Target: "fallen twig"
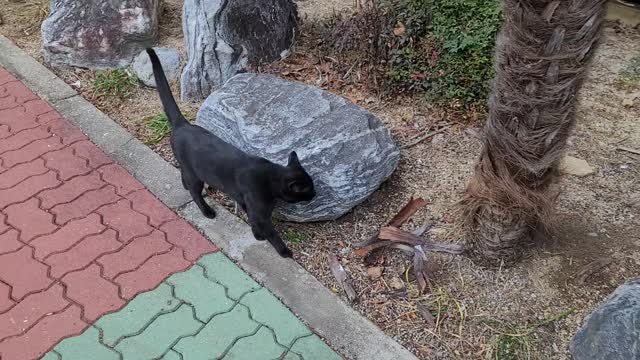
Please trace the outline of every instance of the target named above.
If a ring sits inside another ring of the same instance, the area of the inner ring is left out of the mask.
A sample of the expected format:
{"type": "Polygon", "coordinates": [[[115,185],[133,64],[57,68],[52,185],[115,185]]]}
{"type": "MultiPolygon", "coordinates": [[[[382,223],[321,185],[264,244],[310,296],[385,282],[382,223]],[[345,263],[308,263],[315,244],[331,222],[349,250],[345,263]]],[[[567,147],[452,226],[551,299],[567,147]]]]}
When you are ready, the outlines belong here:
{"type": "Polygon", "coordinates": [[[340,263],[335,255],[330,255],[329,258],[330,262],[330,266],[332,273],[341,286],[345,292],[349,301],[352,302],[356,300],[357,296],[346,271],[340,263]]]}
{"type": "Polygon", "coordinates": [[[437,326],[436,325],[435,319],[431,313],[427,308],[426,306],[419,302],[416,305],[416,307],[417,311],[426,322],[433,327],[437,326]]]}
{"type": "MultiPolygon", "coordinates": [[[[429,203],[421,198],[413,199],[412,197],[407,204],[390,220],[387,226],[400,227],[419,209],[429,203]]],[[[377,242],[380,239],[378,238],[379,232],[370,238],[364,241],[354,244],[354,247],[358,248],[362,248],[377,242]]]]}
{"type": "Polygon", "coordinates": [[[581,269],[576,275],[577,280],[579,285],[585,284],[589,278],[591,278],[595,273],[600,271],[607,267],[608,265],[612,263],[612,259],[598,259],[588,264],[581,269]]]}
{"type": "Polygon", "coordinates": [[[416,145],[430,138],[451,128],[451,124],[446,126],[440,129],[426,134],[408,143],[401,146],[400,145],[400,149],[405,149],[416,145]]]}
{"type": "Polygon", "coordinates": [[[617,147],[616,150],[621,151],[632,153],[638,155],[640,155],[640,150],[635,149],[626,147],[617,147]]]}

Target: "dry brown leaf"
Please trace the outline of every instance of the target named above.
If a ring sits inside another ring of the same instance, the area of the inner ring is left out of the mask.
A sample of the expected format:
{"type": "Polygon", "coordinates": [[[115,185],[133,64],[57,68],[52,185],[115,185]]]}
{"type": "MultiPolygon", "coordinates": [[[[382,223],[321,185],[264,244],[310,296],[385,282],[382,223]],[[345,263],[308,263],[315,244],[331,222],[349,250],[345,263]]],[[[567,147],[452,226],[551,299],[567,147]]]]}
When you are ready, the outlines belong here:
{"type": "Polygon", "coordinates": [[[330,264],[330,268],[334,276],[341,286],[345,292],[349,301],[351,302],[355,301],[357,295],[353,287],[346,271],[340,263],[335,255],[329,255],[330,264]]]}
{"type": "Polygon", "coordinates": [[[380,266],[376,267],[371,267],[367,269],[367,273],[369,277],[373,280],[375,280],[381,277],[383,273],[384,268],[380,266]]]}
{"type": "Polygon", "coordinates": [[[402,22],[398,22],[398,23],[396,26],[393,30],[394,35],[400,37],[398,36],[403,36],[406,32],[406,28],[404,24],[402,22]]]}

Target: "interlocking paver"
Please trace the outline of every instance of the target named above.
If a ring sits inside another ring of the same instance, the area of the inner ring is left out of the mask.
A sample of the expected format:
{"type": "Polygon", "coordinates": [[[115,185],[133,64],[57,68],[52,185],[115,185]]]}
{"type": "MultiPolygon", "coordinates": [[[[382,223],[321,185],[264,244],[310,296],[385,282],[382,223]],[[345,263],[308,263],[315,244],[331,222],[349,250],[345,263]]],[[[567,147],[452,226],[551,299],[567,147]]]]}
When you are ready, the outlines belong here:
{"type": "Polygon", "coordinates": [[[56,346],[56,352],[61,354],[63,360],[92,360],[119,360],[120,358],[119,354],[112,349],[105,346],[99,342],[99,331],[93,327],[89,327],[82,335],[66,339],[56,346]]]}
{"type": "Polygon", "coordinates": [[[132,271],[138,268],[154,255],[168,252],[171,248],[171,244],[167,243],[162,232],[155,230],[149,235],[140,237],[135,239],[122,248],[119,252],[106,255],[99,258],[98,261],[103,267],[104,271],[104,276],[110,280],[122,273],[132,271]]]}
{"type": "Polygon", "coordinates": [[[35,257],[38,259],[43,259],[53,253],[61,252],[67,250],[84,238],[90,235],[94,235],[100,233],[106,228],[101,222],[100,216],[96,214],[92,214],[87,217],[71,221],[51,234],[39,237],[32,241],[31,244],[35,249],[35,257]]]}
{"type": "Polygon", "coordinates": [[[56,230],[57,227],[53,224],[53,216],[39,208],[39,204],[37,199],[34,198],[19,204],[12,205],[3,210],[7,217],[7,223],[21,232],[20,236],[20,240],[27,243],[37,236],[48,234],[56,230]]]}
{"type": "Polygon", "coordinates": [[[17,82],[12,82],[8,83],[3,86],[11,96],[15,98],[17,102],[22,103],[32,100],[38,100],[39,98],[28,88],[21,82],[15,81],[17,82]]]}
{"type": "Polygon", "coordinates": [[[291,351],[301,355],[306,360],[341,360],[342,358],[338,355],[317,336],[313,335],[298,339],[291,348],[291,351]]]}
{"type": "Polygon", "coordinates": [[[61,138],[63,144],[67,145],[78,141],[87,140],[87,138],[81,131],[64,120],[60,117],[47,122],[48,132],[53,135],[61,138]]]}
{"type": "Polygon", "coordinates": [[[183,304],[174,312],[159,316],[139,335],[122,340],[115,348],[118,351],[128,360],[145,360],[158,358],[168,351],[173,344],[183,337],[194,334],[204,325],[193,318],[192,310],[188,305],[183,304]]]}
{"type": "Polygon", "coordinates": [[[87,236],[78,243],[74,245],[68,250],[62,253],[53,254],[45,259],[45,263],[51,267],[50,275],[55,278],[60,278],[69,272],[84,268],[101,255],[115,251],[122,247],[121,243],[117,241],[115,231],[110,229],[100,234],[87,236]]]}
{"type": "Polygon", "coordinates": [[[16,230],[12,229],[0,235],[0,255],[6,253],[13,252],[21,248],[24,244],[19,241],[18,242],[19,234],[16,230]]]}
{"type": "Polygon", "coordinates": [[[171,295],[171,286],[162,283],[159,287],[152,291],[138,295],[121,310],[118,312],[104,316],[96,322],[95,326],[102,330],[103,342],[107,345],[114,347],[120,339],[126,337],[130,337],[141,332],[159,315],[170,312],[175,311],[181,303],[171,295]]]}
{"type": "Polygon", "coordinates": [[[3,360],[21,360],[39,358],[52,347],[62,339],[69,336],[79,334],[87,325],[80,317],[81,312],[80,308],[74,305],[70,305],[64,311],[50,315],[40,321],[25,334],[19,337],[13,337],[0,342],[0,355],[3,360]]]}
{"type": "Polygon", "coordinates": [[[66,223],[72,219],[85,217],[102,206],[117,202],[120,198],[116,195],[113,187],[109,185],[103,188],[86,192],[76,199],[68,203],[58,205],[49,210],[50,212],[56,215],[56,223],[61,225],[66,223]]]}
{"type": "Polygon", "coordinates": [[[13,187],[28,178],[37,175],[41,175],[51,171],[45,167],[44,159],[37,159],[31,162],[18,165],[4,172],[0,173],[0,189],[8,189],[13,187]]]}
{"type": "MultiPolygon", "coordinates": [[[[306,335],[312,333],[269,293],[244,273],[193,227],[168,208],[121,167],[115,163],[45,102],[35,95],[0,67],[0,157],[0,360],[41,358],[48,360],[99,359],[153,359],[178,360],[221,357],[232,359],[269,359],[283,356],[292,342],[300,352],[310,351],[306,335]]],[[[286,356],[291,360],[305,360],[291,350],[286,356]]]]}
{"type": "Polygon", "coordinates": [[[46,166],[57,171],[61,179],[66,181],[76,176],[88,174],[91,170],[87,165],[87,161],[84,159],[75,155],[72,148],[67,147],[60,150],[51,152],[43,155],[42,157],[46,162],[46,166]]]}
{"type": "Polygon", "coordinates": [[[8,337],[22,334],[26,330],[31,327],[39,320],[49,314],[59,312],[66,308],[70,304],[63,298],[63,287],[58,284],[54,284],[48,289],[42,292],[29,295],[10,310],[0,315],[0,324],[4,325],[0,328],[0,341],[8,337]]]}
{"type": "Polygon", "coordinates": [[[118,287],[113,283],[105,279],[100,276],[100,268],[94,264],[83,270],[70,273],[65,276],[62,280],[67,289],[66,296],[78,304],[82,305],[84,312],[84,318],[92,322],[105,313],[113,311],[122,307],[126,303],[118,296],[118,287]]]}
{"type": "Polygon", "coordinates": [[[39,127],[40,125],[33,116],[26,112],[25,108],[17,103],[11,98],[0,99],[0,123],[8,126],[10,134],[14,135],[24,130],[39,127]]]}
{"type": "Polygon", "coordinates": [[[205,276],[208,278],[221,284],[227,288],[227,295],[236,301],[243,295],[251,291],[259,289],[261,286],[245,273],[227,257],[221,251],[213,254],[202,257],[197,263],[205,268],[205,276]]]}
{"type": "Polygon", "coordinates": [[[10,168],[18,164],[32,161],[48,153],[59,149],[64,146],[60,141],[60,139],[55,137],[50,137],[48,138],[34,141],[20,149],[8,151],[0,155],[0,157],[3,161],[3,166],[10,168]]]}
{"type": "Polygon", "coordinates": [[[275,331],[276,337],[279,343],[285,346],[291,345],[295,339],[302,336],[311,335],[309,329],[303,324],[273,295],[267,290],[263,288],[257,291],[245,295],[240,301],[250,309],[253,319],[268,326],[275,331]]]}
{"type": "Polygon", "coordinates": [[[22,202],[32,197],[39,192],[46,189],[51,189],[56,187],[62,183],[57,179],[56,172],[50,171],[42,175],[33,176],[29,178],[9,189],[0,190],[0,208],[3,208],[9,205],[22,202]]]}
{"type": "Polygon", "coordinates": [[[237,339],[255,334],[261,325],[250,319],[248,309],[241,305],[236,305],[230,312],[214,317],[197,335],[183,338],[173,348],[181,353],[185,359],[194,360],[203,360],[214,359],[224,354],[237,339]]]}
{"type": "Polygon", "coordinates": [[[180,354],[173,350],[171,350],[165,354],[161,359],[162,360],[184,360],[182,356],[180,354]]]}
{"type": "Polygon", "coordinates": [[[273,335],[269,329],[263,326],[258,331],[255,335],[239,339],[222,359],[229,360],[265,359],[277,359],[282,356],[286,349],[275,342],[273,335]]]}
{"type": "Polygon", "coordinates": [[[214,315],[229,311],[233,307],[235,302],[225,296],[225,289],[220,285],[209,281],[204,277],[203,268],[194,266],[187,271],[174,274],[165,282],[173,285],[176,297],[194,307],[197,319],[203,322],[207,322],[214,315]]]}
{"type": "Polygon", "coordinates": [[[303,360],[299,355],[291,351],[290,351],[285,354],[285,356],[281,359],[284,360],[303,360]]]}
{"type": "Polygon", "coordinates": [[[114,281],[119,284],[124,298],[129,299],[141,292],[153,289],[163,280],[173,273],[184,270],[192,264],[185,260],[180,249],[174,247],[169,253],[161,254],[152,257],[139,268],[133,271],[119,275],[114,281]]]}
{"type": "Polygon", "coordinates": [[[104,166],[97,170],[101,173],[103,180],[113,185],[116,189],[116,194],[123,196],[134,191],[144,189],[144,186],[138,181],[134,178],[129,175],[127,171],[120,166],[116,164],[112,164],[110,165],[104,166]]]}
{"type": "Polygon", "coordinates": [[[98,148],[93,144],[89,141],[82,141],[74,143],[70,147],[75,151],[75,155],[84,159],[88,161],[90,167],[94,169],[107,164],[112,163],[112,160],[98,148]]]}
{"type": "Polygon", "coordinates": [[[0,282],[0,313],[2,313],[6,311],[16,304],[15,303],[10,297],[11,289],[6,283],[0,282]]]}
{"type": "Polygon", "coordinates": [[[33,257],[33,249],[28,247],[24,247],[16,252],[0,255],[0,281],[4,282],[12,287],[11,297],[15,300],[21,300],[28,294],[45,289],[54,281],[47,276],[48,268],[43,264],[37,261],[33,257]]]}
{"type": "Polygon", "coordinates": [[[50,137],[51,135],[45,128],[41,127],[29,129],[17,133],[4,139],[0,144],[0,154],[4,153],[11,150],[16,150],[21,148],[37,140],[44,139],[50,137]]]}
{"type": "Polygon", "coordinates": [[[166,222],[177,219],[177,215],[167,207],[151,193],[147,189],[133,192],[127,195],[126,198],[130,200],[132,204],[132,208],[136,211],[145,215],[149,218],[149,223],[156,228],[166,222]]]}
{"type": "Polygon", "coordinates": [[[59,204],[70,202],[77,198],[87,191],[96,190],[106,185],[100,178],[99,174],[94,172],[84,176],[76,177],[66,182],[60,186],[54,189],[44,191],[36,196],[41,200],[41,208],[45,209],[49,209],[59,204]]]}
{"type": "Polygon", "coordinates": [[[125,243],[136,237],[148,234],[154,229],[147,224],[147,217],[132,210],[129,201],[123,199],[114,204],[105,206],[98,210],[97,212],[102,215],[104,223],[118,232],[118,237],[120,241],[125,243]]]}
{"type": "Polygon", "coordinates": [[[217,247],[203,236],[192,226],[184,220],[179,219],[164,224],[160,229],[167,234],[167,241],[182,248],[185,253],[185,258],[190,261],[198,260],[203,255],[217,251],[217,247]]]}

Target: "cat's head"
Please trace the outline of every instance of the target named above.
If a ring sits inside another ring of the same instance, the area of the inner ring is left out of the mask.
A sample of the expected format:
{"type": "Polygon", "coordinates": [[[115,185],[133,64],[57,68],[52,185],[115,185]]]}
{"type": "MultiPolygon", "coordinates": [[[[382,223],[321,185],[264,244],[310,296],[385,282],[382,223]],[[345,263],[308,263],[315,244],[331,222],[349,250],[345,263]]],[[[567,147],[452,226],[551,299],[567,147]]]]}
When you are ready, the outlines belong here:
{"type": "Polygon", "coordinates": [[[310,201],[314,198],[316,194],[312,178],[309,175],[304,169],[300,163],[297,155],[295,151],[292,151],[289,156],[288,162],[283,180],[281,192],[282,200],[289,203],[294,203],[310,201]]]}

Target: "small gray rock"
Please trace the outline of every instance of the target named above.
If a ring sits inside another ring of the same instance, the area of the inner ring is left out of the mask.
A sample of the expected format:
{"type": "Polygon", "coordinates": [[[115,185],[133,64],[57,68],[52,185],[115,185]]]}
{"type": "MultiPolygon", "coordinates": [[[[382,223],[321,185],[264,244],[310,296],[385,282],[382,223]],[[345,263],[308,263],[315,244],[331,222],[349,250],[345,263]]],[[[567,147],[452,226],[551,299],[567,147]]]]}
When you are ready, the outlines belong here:
{"type": "MultiPolygon", "coordinates": [[[[181,64],[181,58],[178,50],[166,48],[154,48],[159,58],[168,81],[171,82],[176,79],[179,75],[181,64]]],[[[152,87],[156,87],[152,66],[148,54],[143,50],[134,60],[132,65],[134,73],[146,86],[152,87]]]]}
{"type": "Polygon", "coordinates": [[[570,349],[575,360],[593,360],[597,359],[618,360],[640,360],[640,278],[631,280],[619,287],[609,296],[607,300],[588,316],[572,340],[570,349]]]}
{"type": "Polygon", "coordinates": [[[282,165],[286,164],[290,151],[295,150],[302,164],[313,179],[317,192],[316,199],[306,204],[280,204],[274,215],[287,220],[301,222],[337,219],[370,196],[396,169],[400,153],[388,130],[375,116],[356,105],[341,97],[311,86],[289,81],[270,75],[241,74],[233,77],[220,89],[209,96],[198,113],[196,123],[229,143],[250,154],[260,156],[282,165]]]}
{"type": "Polygon", "coordinates": [[[129,66],[134,57],[142,50],[153,44],[157,38],[158,30],[159,0],[135,0],[121,1],[99,0],[88,1],[66,0],[53,0],[49,15],[41,26],[45,61],[54,66],[74,66],[92,69],[123,68],[129,66]]]}
{"type": "Polygon", "coordinates": [[[187,47],[188,60],[181,77],[181,96],[183,100],[198,100],[206,98],[213,90],[221,86],[230,78],[239,72],[243,72],[250,67],[277,60],[286,53],[292,43],[297,23],[297,8],[293,0],[231,0],[227,1],[217,0],[206,1],[198,0],[185,0],[183,8],[183,25],[187,47]]]}

